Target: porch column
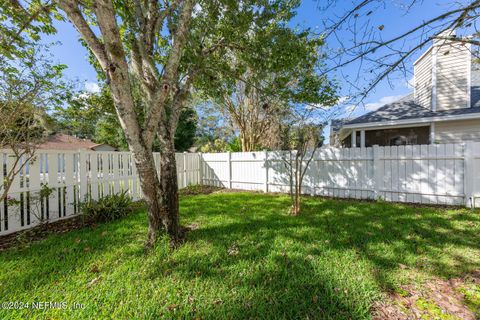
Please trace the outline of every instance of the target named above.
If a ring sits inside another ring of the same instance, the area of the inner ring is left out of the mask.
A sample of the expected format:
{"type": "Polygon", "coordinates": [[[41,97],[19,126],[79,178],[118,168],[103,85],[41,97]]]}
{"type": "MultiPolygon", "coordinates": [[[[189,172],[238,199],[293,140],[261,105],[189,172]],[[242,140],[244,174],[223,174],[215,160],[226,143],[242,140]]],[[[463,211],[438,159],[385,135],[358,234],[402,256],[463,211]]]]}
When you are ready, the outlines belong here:
{"type": "Polygon", "coordinates": [[[361,148],[365,148],[365,130],[361,130],[360,135],[360,146],[361,148]]]}
{"type": "Polygon", "coordinates": [[[356,130],[353,130],[351,134],[351,146],[352,148],[356,147],[356,130]]]}
{"type": "Polygon", "coordinates": [[[435,124],[433,121],[430,125],[430,144],[434,144],[435,142],[435,124]]]}

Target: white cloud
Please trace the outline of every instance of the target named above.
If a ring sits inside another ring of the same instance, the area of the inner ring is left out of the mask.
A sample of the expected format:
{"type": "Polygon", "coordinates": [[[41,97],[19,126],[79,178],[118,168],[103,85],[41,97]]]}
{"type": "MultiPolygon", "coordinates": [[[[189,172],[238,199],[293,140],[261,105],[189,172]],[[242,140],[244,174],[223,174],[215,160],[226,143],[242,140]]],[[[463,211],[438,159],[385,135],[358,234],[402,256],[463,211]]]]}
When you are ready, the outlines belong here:
{"type": "Polygon", "coordinates": [[[86,82],[85,85],[85,90],[90,93],[98,93],[100,92],[100,88],[98,84],[94,82],[86,82]]]}
{"type": "Polygon", "coordinates": [[[345,109],[346,113],[350,114],[354,112],[356,110],[357,106],[358,105],[352,104],[350,104],[346,106],[345,109]]]}
{"type": "Polygon", "coordinates": [[[365,108],[370,111],[372,111],[376,110],[381,107],[385,105],[396,101],[402,98],[404,96],[402,95],[395,95],[393,96],[389,96],[383,97],[379,100],[375,102],[365,104],[365,108]]]}
{"type": "Polygon", "coordinates": [[[340,105],[344,104],[346,102],[351,98],[347,96],[342,96],[340,97],[339,98],[337,104],[340,105]]]}

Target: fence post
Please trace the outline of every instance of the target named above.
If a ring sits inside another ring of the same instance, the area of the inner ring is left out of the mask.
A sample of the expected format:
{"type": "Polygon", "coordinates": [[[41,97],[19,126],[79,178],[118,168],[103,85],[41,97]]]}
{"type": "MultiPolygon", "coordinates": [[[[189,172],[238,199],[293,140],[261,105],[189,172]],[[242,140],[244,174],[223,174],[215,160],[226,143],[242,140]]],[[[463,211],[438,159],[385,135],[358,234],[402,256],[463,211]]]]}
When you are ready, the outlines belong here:
{"type": "Polygon", "coordinates": [[[79,149],[79,160],[78,175],[80,190],[79,194],[79,198],[80,202],[84,201],[87,195],[87,182],[88,176],[86,162],[86,154],[85,150],[81,149],[79,149]]]}
{"type": "Polygon", "coordinates": [[[268,151],[266,150],[264,150],[264,160],[265,174],[264,191],[266,194],[268,191],[268,151]]]}
{"type": "Polygon", "coordinates": [[[198,179],[199,179],[198,182],[199,185],[203,185],[203,161],[202,152],[199,152],[198,154],[199,160],[198,179]]]}
{"type": "Polygon", "coordinates": [[[480,173],[478,169],[480,168],[480,142],[476,142],[472,144],[473,146],[473,153],[472,168],[473,172],[469,172],[469,176],[470,174],[473,178],[474,177],[472,193],[473,198],[472,200],[472,204],[474,208],[477,208],[476,202],[480,197],[480,180],[479,173],[480,173]]]}
{"type": "Polygon", "coordinates": [[[464,186],[465,202],[465,206],[469,208],[474,208],[474,184],[475,180],[474,163],[475,162],[474,153],[475,144],[472,142],[466,142],[464,152],[464,186]]]}
{"type": "Polygon", "coordinates": [[[232,173],[231,158],[231,154],[230,150],[227,154],[227,158],[228,172],[228,181],[227,185],[230,190],[232,187],[232,173]]]}
{"type": "Polygon", "coordinates": [[[187,152],[183,152],[183,186],[184,188],[187,187],[187,152]]]}
{"type": "Polygon", "coordinates": [[[373,172],[374,176],[373,183],[374,197],[377,201],[380,197],[380,194],[381,182],[383,178],[383,173],[381,169],[380,148],[378,145],[374,145],[373,148],[373,172]]]}

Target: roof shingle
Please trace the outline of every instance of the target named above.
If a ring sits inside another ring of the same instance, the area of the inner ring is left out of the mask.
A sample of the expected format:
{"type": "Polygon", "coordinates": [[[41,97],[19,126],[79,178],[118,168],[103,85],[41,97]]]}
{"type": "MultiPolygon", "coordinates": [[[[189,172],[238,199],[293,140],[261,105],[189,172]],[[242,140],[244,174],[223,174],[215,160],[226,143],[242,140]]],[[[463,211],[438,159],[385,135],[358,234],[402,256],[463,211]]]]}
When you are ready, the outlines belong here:
{"type": "Polygon", "coordinates": [[[378,109],[344,123],[344,125],[367,123],[389,121],[423,118],[448,116],[465,114],[480,113],[480,64],[474,63],[472,69],[471,92],[471,108],[465,108],[445,110],[435,111],[425,108],[414,102],[414,94],[412,93],[395,102],[385,105],[378,109]]]}

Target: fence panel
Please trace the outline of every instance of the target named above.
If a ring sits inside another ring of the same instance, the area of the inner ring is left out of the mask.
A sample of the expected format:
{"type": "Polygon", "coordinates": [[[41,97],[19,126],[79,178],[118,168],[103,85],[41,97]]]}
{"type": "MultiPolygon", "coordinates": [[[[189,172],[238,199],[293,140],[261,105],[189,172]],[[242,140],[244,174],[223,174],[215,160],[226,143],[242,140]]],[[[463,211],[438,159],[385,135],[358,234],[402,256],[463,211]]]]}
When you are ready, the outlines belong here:
{"type": "MultiPolygon", "coordinates": [[[[98,199],[107,195],[125,191],[135,200],[141,199],[141,190],[132,156],[130,152],[77,151],[38,150],[34,159],[26,163],[15,178],[9,191],[8,200],[0,203],[0,235],[4,235],[14,232],[30,228],[42,222],[52,222],[74,216],[79,214],[79,204],[86,199],[98,199]],[[43,185],[53,189],[52,193],[46,198],[39,197],[43,185]]],[[[176,154],[179,187],[201,183],[200,168],[200,156],[196,154],[176,154]]],[[[0,181],[4,181],[3,177],[14,167],[18,169],[26,161],[22,158],[17,162],[10,150],[0,150],[0,181]]],[[[159,153],[154,153],[154,158],[159,171],[159,153]]]]}
{"type": "MultiPolygon", "coordinates": [[[[325,147],[305,156],[302,166],[306,168],[302,191],[306,194],[332,197],[362,199],[382,199],[390,201],[431,204],[480,206],[480,143],[469,143],[462,144],[424,145],[342,149],[325,147]]],[[[54,221],[71,217],[79,213],[79,203],[87,198],[94,199],[126,190],[134,200],[143,198],[132,154],[128,152],[111,152],[39,150],[33,160],[17,159],[8,151],[0,149],[0,180],[14,167],[24,166],[15,178],[9,191],[8,200],[0,203],[0,235],[30,228],[44,221],[54,221]],[[48,197],[41,198],[37,195],[44,185],[54,189],[48,197]]],[[[178,184],[180,189],[189,185],[202,184],[229,188],[275,192],[289,192],[292,184],[292,163],[296,152],[282,151],[242,153],[176,153],[178,184]]],[[[154,159],[158,170],[160,170],[160,154],[154,153],[154,159]]]]}
{"type": "MultiPolygon", "coordinates": [[[[430,204],[480,206],[480,143],[401,146],[341,149],[328,147],[319,149],[309,163],[309,155],[305,156],[304,166],[308,163],[303,183],[303,193],[308,194],[344,198],[367,199],[382,199],[387,201],[430,204]]],[[[294,152],[282,151],[270,152],[201,154],[202,183],[210,185],[249,190],[264,190],[272,192],[289,192],[292,182],[291,164],[294,158],[294,152]]]]}

